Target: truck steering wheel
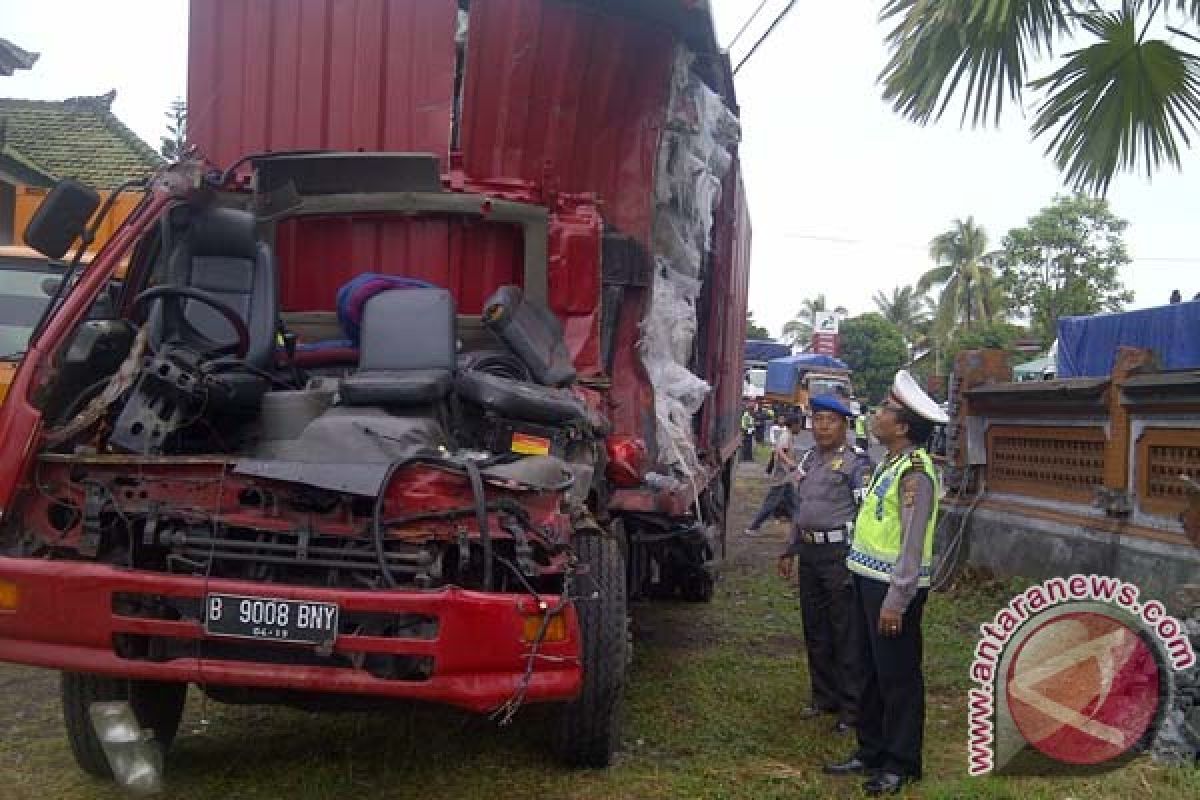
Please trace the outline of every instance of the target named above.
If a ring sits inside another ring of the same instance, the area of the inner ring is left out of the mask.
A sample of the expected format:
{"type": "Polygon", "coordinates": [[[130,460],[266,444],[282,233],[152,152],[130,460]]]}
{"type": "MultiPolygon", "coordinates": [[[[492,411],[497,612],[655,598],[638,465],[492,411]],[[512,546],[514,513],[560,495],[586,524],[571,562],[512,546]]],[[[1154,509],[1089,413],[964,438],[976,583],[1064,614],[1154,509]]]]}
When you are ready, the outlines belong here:
{"type": "Polygon", "coordinates": [[[144,290],[134,298],[131,308],[131,316],[140,322],[144,308],[154,299],[177,298],[194,300],[210,308],[222,316],[229,324],[234,331],[236,338],[235,342],[217,347],[207,352],[213,355],[233,355],[239,359],[244,359],[249,349],[249,332],[245,322],[237,311],[223,301],[208,292],[190,287],[169,285],[165,285],[144,290]]]}

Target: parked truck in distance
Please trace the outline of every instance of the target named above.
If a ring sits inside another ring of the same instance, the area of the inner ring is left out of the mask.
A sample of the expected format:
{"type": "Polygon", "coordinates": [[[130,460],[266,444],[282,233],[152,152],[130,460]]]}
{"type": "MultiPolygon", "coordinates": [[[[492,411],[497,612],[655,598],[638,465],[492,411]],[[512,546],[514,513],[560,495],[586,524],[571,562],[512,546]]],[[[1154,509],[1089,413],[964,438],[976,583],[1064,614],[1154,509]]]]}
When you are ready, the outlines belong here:
{"type": "Polygon", "coordinates": [[[765,394],[767,365],[772,359],[789,356],[791,352],[790,345],[770,340],[748,339],[744,345],[744,363],[743,400],[761,400],[765,394]]]}
{"type": "Polygon", "coordinates": [[[810,398],[825,394],[836,394],[849,400],[854,395],[850,369],[847,364],[839,359],[823,355],[804,354],[774,359],[768,363],[766,377],[765,400],[776,407],[801,414],[806,428],[810,425],[811,411],[810,398]]]}

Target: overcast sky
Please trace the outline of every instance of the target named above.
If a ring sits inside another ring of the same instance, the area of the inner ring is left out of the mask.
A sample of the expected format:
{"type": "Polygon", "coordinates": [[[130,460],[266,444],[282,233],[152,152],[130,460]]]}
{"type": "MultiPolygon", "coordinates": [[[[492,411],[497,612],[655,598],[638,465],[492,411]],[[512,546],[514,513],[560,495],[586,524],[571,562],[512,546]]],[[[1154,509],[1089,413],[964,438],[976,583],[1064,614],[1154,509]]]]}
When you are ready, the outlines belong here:
{"type": "MultiPolygon", "coordinates": [[[[776,335],[804,298],[819,293],[857,313],[873,309],[872,293],[912,282],[930,266],[926,243],[958,217],[975,216],[997,248],[1005,232],[1023,223],[1064,188],[1041,143],[1030,142],[1027,119],[1017,109],[1006,115],[1000,130],[960,130],[955,113],[934,127],[920,128],[895,116],[881,100],[875,79],[886,58],[875,2],[801,0],[736,77],[744,129],[742,155],[754,229],[750,308],[776,335]]],[[[0,80],[0,96],[54,99],[118,90],[115,113],[155,148],[165,130],[167,105],[186,91],[186,1],[177,0],[0,0],[0,35],[42,56],[33,70],[0,80]]],[[[1115,211],[1131,222],[1127,238],[1134,260],[1122,277],[1136,293],[1135,308],[1162,304],[1176,287],[1188,298],[1200,290],[1200,245],[1194,235],[1200,174],[1200,152],[1187,153],[1182,174],[1162,172],[1151,183],[1141,176],[1118,177],[1108,194],[1115,211]]],[[[760,0],[712,0],[722,41],[728,43],[760,0]]],[[[767,0],[764,10],[733,51],[739,57],[788,1],[767,0]]]]}

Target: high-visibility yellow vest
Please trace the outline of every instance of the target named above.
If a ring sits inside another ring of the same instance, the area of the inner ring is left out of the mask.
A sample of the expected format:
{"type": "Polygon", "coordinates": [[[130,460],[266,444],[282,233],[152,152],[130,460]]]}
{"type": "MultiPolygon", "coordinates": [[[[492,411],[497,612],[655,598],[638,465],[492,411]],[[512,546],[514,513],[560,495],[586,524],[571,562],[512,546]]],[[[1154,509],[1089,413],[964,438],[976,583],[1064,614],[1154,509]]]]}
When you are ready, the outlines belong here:
{"type": "Polygon", "coordinates": [[[847,567],[856,574],[888,583],[902,550],[902,529],[899,477],[912,466],[921,469],[930,478],[933,488],[932,509],[926,528],[918,584],[919,588],[927,588],[930,584],[935,529],[938,512],[938,481],[931,458],[924,449],[918,449],[897,459],[888,466],[880,466],[873,478],[856,520],[853,541],[847,560],[847,567]]]}
{"type": "Polygon", "coordinates": [[[855,421],[855,430],[856,438],[867,438],[866,419],[865,415],[859,415],[855,421]]]}

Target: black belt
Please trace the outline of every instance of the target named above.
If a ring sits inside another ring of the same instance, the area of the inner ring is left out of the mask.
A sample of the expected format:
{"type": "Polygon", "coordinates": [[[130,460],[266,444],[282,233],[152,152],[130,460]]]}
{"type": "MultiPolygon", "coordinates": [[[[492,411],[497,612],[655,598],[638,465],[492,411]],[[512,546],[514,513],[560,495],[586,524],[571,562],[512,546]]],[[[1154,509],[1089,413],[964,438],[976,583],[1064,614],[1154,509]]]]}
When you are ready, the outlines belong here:
{"type": "Polygon", "coordinates": [[[797,536],[798,541],[805,544],[830,544],[847,543],[850,537],[846,525],[837,529],[821,531],[810,531],[804,530],[798,531],[797,536]]]}

